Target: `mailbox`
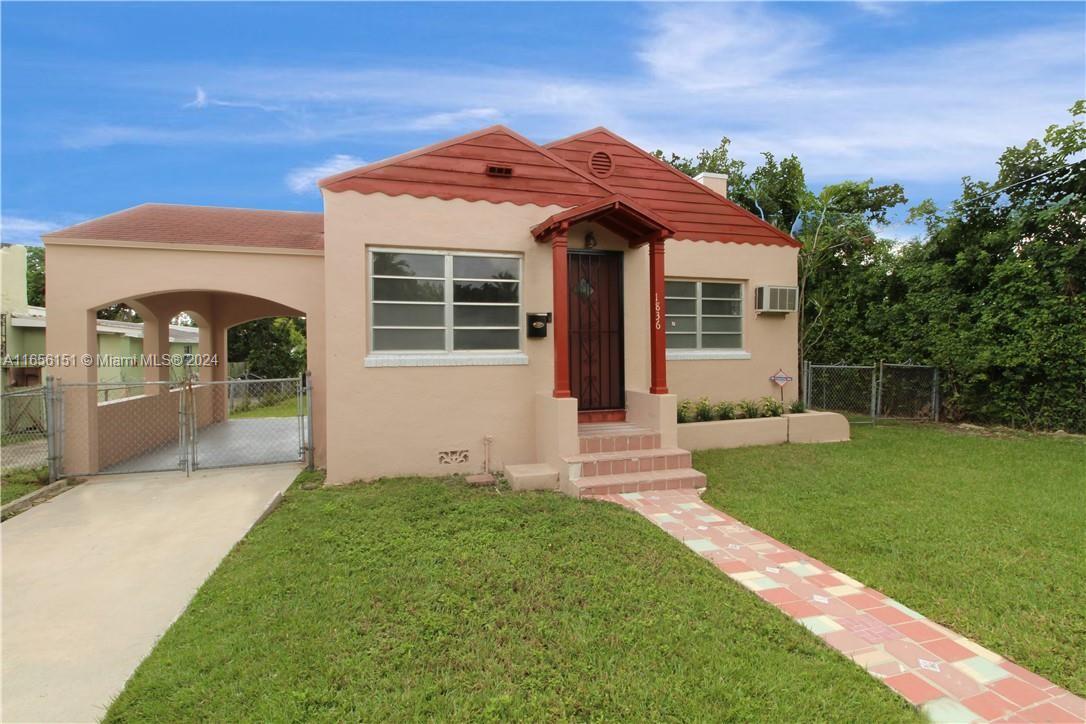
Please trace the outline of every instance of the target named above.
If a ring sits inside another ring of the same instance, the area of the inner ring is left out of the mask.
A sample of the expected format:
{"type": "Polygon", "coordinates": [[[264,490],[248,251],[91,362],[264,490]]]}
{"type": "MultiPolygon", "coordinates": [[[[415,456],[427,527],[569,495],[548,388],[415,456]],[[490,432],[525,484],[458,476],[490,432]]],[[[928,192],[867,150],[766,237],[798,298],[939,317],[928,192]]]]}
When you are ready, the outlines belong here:
{"type": "Polygon", "coordinates": [[[551,321],[552,317],[551,313],[527,313],[527,337],[532,338],[545,338],[547,335],[547,324],[551,321]]]}

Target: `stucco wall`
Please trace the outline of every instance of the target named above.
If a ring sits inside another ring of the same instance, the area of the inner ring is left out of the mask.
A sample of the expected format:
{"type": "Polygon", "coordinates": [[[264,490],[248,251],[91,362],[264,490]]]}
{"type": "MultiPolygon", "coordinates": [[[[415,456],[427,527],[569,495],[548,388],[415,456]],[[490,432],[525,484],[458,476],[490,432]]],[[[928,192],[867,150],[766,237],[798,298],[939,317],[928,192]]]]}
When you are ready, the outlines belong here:
{"type": "MultiPolygon", "coordinates": [[[[668,360],[668,389],[680,399],[707,396],[713,401],[736,400],[780,394],[780,388],[768,378],[780,369],[798,379],[798,314],[755,314],[755,287],[762,285],[797,285],[797,253],[796,248],[730,243],[679,241],[669,240],[666,247],[665,273],[668,278],[717,279],[742,282],[744,289],[743,331],[743,351],[750,353],[750,359],[704,360],[668,360]]],[[[784,388],[785,400],[797,398],[797,386],[794,380],[784,388]]]]}
{"type": "Polygon", "coordinates": [[[371,246],[523,253],[522,313],[552,311],[550,247],[533,241],[529,229],[561,208],[505,204],[325,191],[325,234],[328,406],[328,479],[332,483],[404,473],[443,473],[477,471],[483,468],[484,437],[492,437],[491,468],[498,471],[507,463],[533,462],[536,454],[534,428],[534,393],[553,389],[553,338],[521,340],[529,364],[505,366],[407,367],[364,367],[368,341],[367,247],[371,246]],[[439,451],[468,450],[467,464],[440,464],[439,451]]]}

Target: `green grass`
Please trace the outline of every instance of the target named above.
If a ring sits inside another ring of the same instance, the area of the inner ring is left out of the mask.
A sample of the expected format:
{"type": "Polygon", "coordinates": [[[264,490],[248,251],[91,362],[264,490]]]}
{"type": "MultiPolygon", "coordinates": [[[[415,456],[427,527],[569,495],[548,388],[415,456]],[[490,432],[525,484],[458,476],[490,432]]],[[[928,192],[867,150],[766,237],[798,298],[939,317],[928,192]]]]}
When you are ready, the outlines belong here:
{"type": "MultiPolygon", "coordinates": [[[[235,411],[230,413],[230,419],[243,418],[286,417],[293,417],[298,415],[298,399],[294,396],[290,396],[276,403],[264,406],[254,407],[241,411],[235,411]]],[[[303,410],[305,403],[303,397],[303,410]]]]}
{"type": "Polygon", "coordinates": [[[574,500],[554,494],[498,492],[440,480],[411,478],[333,489],[292,487],[281,506],[229,555],[141,666],[107,714],[107,721],[320,721],[491,720],[916,721],[918,716],[888,689],[644,519],[615,505],[574,500]]]}
{"type": "Polygon", "coordinates": [[[939,426],[883,425],[853,429],[853,442],[835,445],[798,445],[710,451],[695,454],[694,465],[710,477],[706,501],[786,543],[816,557],[989,648],[1081,695],[1086,689],[1086,438],[1016,434],[982,435],[939,426]]]}
{"type": "Polygon", "coordinates": [[[37,490],[48,482],[48,466],[42,466],[38,468],[22,468],[5,470],[0,475],[0,505],[4,505],[37,490]]]}

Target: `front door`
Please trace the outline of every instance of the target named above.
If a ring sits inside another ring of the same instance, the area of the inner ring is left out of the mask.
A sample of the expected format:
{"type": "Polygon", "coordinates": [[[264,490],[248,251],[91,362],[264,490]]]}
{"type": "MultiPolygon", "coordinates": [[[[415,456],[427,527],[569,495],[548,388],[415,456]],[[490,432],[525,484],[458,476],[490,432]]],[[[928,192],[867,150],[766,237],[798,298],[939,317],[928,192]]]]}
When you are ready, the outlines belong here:
{"type": "Polygon", "coordinates": [[[568,267],[569,293],[569,347],[572,394],[577,398],[579,411],[625,409],[624,390],[622,263],[622,252],[584,251],[570,251],[568,267]]]}

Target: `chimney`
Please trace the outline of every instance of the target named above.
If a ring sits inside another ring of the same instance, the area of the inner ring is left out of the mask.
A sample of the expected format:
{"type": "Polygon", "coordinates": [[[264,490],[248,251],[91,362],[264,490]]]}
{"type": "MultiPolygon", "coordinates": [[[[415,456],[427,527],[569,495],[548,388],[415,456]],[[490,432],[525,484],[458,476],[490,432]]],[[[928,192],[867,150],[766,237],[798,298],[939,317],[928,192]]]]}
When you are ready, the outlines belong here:
{"type": "Polygon", "coordinates": [[[695,176],[694,180],[702,184],[711,190],[727,198],[728,175],[721,173],[703,172],[695,176]]]}

